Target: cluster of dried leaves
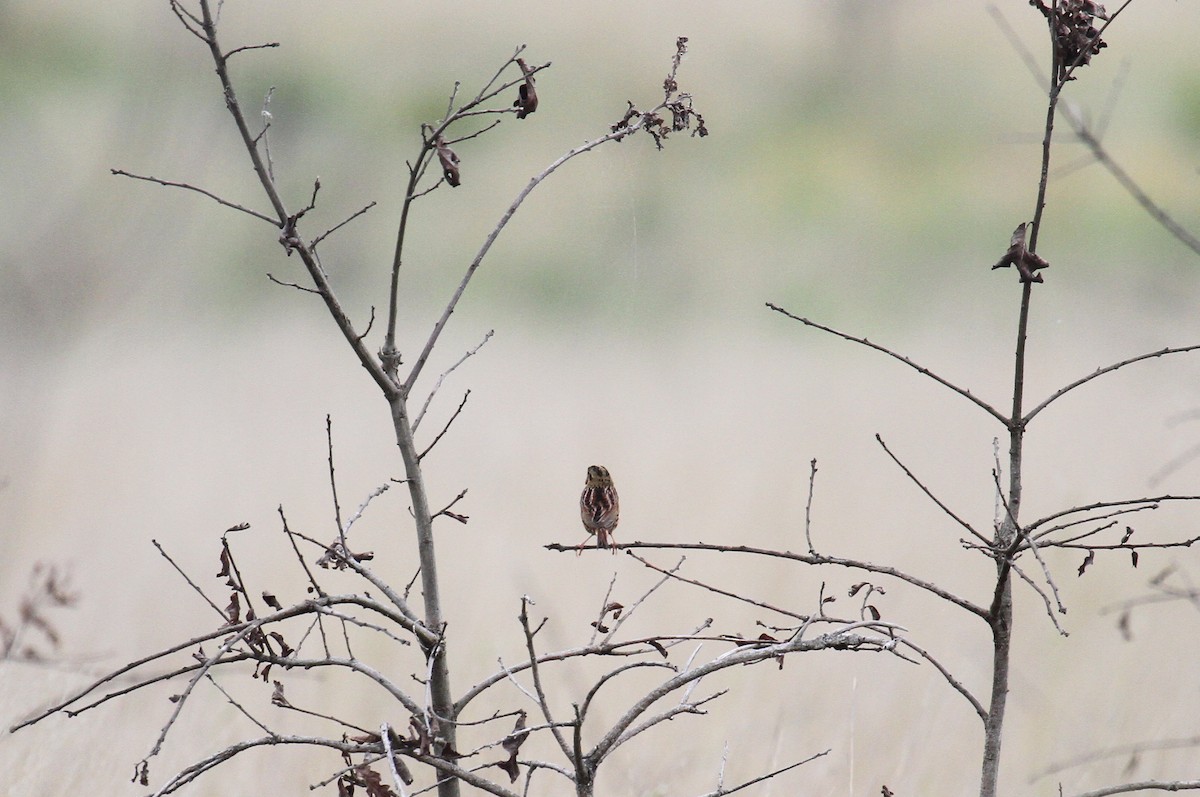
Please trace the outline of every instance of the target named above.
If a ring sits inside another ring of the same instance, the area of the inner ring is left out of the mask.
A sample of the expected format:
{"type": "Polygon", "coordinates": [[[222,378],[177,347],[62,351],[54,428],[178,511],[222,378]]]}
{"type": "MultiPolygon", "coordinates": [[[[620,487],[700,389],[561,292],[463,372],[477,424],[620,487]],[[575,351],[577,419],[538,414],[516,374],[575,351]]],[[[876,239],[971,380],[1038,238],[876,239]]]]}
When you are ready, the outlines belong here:
{"type": "Polygon", "coordinates": [[[1059,69],[1058,79],[1061,81],[1075,79],[1067,73],[1077,66],[1084,66],[1107,45],[1101,38],[1100,31],[1096,26],[1096,20],[1109,20],[1108,15],[1103,5],[1087,0],[1056,0],[1049,6],[1042,0],[1030,0],[1030,4],[1040,10],[1050,23],[1059,69]]]}
{"type": "Polygon", "coordinates": [[[648,112],[639,111],[630,101],[623,117],[609,129],[614,133],[627,128],[635,123],[641,126],[652,136],[658,149],[663,149],[664,142],[672,132],[690,130],[692,136],[706,137],[709,133],[703,117],[693,106],[693,99],[690,94],[680,92],[676,76],[682,57],[687,51],[688,37],[679,37],[676,42],[676,52],[672,61],[672,70],[663,82],[664,98],[661,108],[670,113],[670,123],[656,111],[648,112]]]}

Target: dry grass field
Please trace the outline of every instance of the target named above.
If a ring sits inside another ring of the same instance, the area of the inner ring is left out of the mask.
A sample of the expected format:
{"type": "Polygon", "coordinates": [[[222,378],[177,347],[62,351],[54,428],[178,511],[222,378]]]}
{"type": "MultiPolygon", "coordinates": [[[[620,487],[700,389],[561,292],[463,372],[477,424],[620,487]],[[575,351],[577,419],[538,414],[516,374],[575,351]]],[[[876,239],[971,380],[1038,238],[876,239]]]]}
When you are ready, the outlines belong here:
{"type": "MultiPolygon", "coordinates": [[[[989,563],[959,545],[959,530],[918,493],[874,442],[876,432],[966,518],[986,528],[993,518],[993,419],[901,365],[768,312],[767,301],[892,347],[991,401],[1005,404],[1019,291],[1015,273],[990,271],[1016,223],[1032,214],[1044,100],[983,3],[610,3],[604,4],[228,3],[223,10],[227,43],[282,42],[281,49],[241,55],[235,74],[253,108],[271,85],[275,167],[297,202],[321,178],[320,228],[377,199],[322,255],[360,325],[383,300],[402,182],[419,123],[439,116],[454,79],[471,89],[524,42],[531,61],[555,63],[539,81],[539,113],[462,147],[464,185],[420,204],[405,278],[402,350],[418,346],[495,218],[527,180],[563,150],[609,129],[630,101],[655,101],[677,35],[691,37],[681,77],[713,131],[707,139],[630,140],[578,159],[535,194],[486,261],[440,345],[426,386],[493,328],[496,336],[446,382],[427,423],[440,428],[469,387],[468,407],[426,462],[435,503],[466,489],[469,523],[438,526],[458,687],[521,655],[517,603],[528,594],[549,621],[546,646],[584,642],[608,583],[628,603],[656,579],[628,556],[551,554],[544,544],[582,540],[576,502],[587,464],[607,464],[622,494],[618,540],[693,540],[802,549],[809,460],[819,460],[812,532],[821,551],[895,563],[985,604],[989,563]]],[[[122,0],[97,8],[16,1],[0,6],[4,162],[0,182],[0,618],[10,623],[35,562],[65,567],[80,602],[58,618],[61,665],[0,662],[0,727],[104,670],[213,626],[213,616],[153,549],[155,538],[201,583],[214,588],[220,532],[249,522],[235,544],[263,587],[297,600],[304,585],[279,529],[278,506],[297,530],[332,538],[324,417],[331,415],[342,505],[352,507],[401,470],[385,407],[314,298],[268,282],[303,278],[267,227],[195,196],[110,176],[110,167],[202,184],[247,205],[262,205],[198,43],[181,31],[164,1],[122,0]]],[[[602,770],[601,794],[688,795],[712,790],[726,744],[730,783],[830,748],[830,755],[755,790],[770,795],[968,794],[978,786],[979,720],[931,669],[877,655],[817,654],[725,675],[700,689],[731,689],[706,716],[676,719],[602,770]]],[[[1050,558],[1068,610],[1060,638],[1033,592],[1017,586],[1018,632],[1003,781],[1007,794],[1056,794],[1056,780],[1028,777],[1061,760],[1118,744],[1196,736],[1196,615],[1176,604],[1141,610],[1128,643],[1104,609],[1135,595],[1166,565],[1200,573],[1193,551],[1102,558],[1080,579],[1077,558],[1050,558]]],[[[1200,342],[1198,259],[1151,220],[1064,135],[1040,250],[1053,264],[1034,295],[1029,392],[1036,400],[1099,366],[1154,349],[1200,342]]],[[[1030,426],[1026,516],[1094,501],[1163,492],[1200,494],[1200,458],[1152,485],[1156,472],[1200,443],[1200,357],[1134,365],[1061,401],[1030,426]]],[[[1099,118],[1120,82],[1105,141],[1113,156],[1183,225],[1199,231],[1200,80],[1193,46],[1200,12],[1192,3],[1134,2],[1068,98],[1099,118]]],[[[169,711],[169,688],[0,738],[0,795],[129,794],[133,764],[149,750],[169,711]]],[[[850,615],[852,573],[689,553],[686,573],[797,611],[814,611],[821,586],[850,615]]],[[[878,606],[985,697],[990,650],[987,629],[886,581],[878,606]]],[[[188,792],[301,794],[338,765],[337,758],[271,751],[238,759],[188,792]]],[[[779,618],[673,583],[642,611],[637,629],[684,632],[710,616],[717,631],[750,635],[779,618]]],[[[154,770],[157,776],[255,730],[216,694],[192,708],[154,770]]],[[[413,576],[406,496],[395,489],[374,502],[356,532],[396,584],[413,576]]],[[[374,728],[398,709],[352,679],[298,673],[288,693],[333,701],[374,728]]],[[[1195,536],[1200,510],[1175,508],[1139,518],[1140,535],[1195,536]]],[[[1067,793],[1123,779],[1124,757],[1061,773],[1067,793]]],[[[999,9],[1039,58],[1045,53],[1042,19],[1022,1],[999,9]]],[[[1144,755],[1137,776],[1194,777],[1189,751],[1144,755]]],[[[227,674],[222,683],[270,717],[269,687],[227,674]]],[[[594,666],[558,679],[554,691],[567,706],[594,666]]],[[[358,654],[401,666],[383,647],[358,654]]],[[[621,688],[600,715],[620,712],[621,688]]]]}

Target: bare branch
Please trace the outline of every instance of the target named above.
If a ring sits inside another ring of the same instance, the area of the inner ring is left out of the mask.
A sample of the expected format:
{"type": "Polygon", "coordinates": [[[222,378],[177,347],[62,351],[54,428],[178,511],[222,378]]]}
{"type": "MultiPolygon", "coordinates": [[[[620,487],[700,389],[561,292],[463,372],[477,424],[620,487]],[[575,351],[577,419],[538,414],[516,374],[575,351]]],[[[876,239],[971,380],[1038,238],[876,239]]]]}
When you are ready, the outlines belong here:
{"type": "Polygon", "coordinates": [[[281,286],[294,288],[295,289],[313,294],[320,295],[320,291],[291,282],[281,280],[277,278],[269,272],[266,275],[269,280],[281,286]]]}
{"type": "Polygon", "coordinates": [[[116,168],[110,170],[111,174],[128,177],[132,179],[156,183],[163,186],[180,188],[196,192],[208,197],[222,205],[242,212],[278,227],[279,222],[271,217],[241,205],[228,201],[209,191],[186,183],[165,180],[150,176],[138,175],[116,168]]]}
{"type": "Polygon", "coordinates": [[[1074,797],[1107,797],[1111,795],[1130,793],[1142,791],[1179,791],[1200,789],[1200,780],[1186,781],[1159,781],[1151,780],[1112,786],[1088,792],[1080,793],[1074,797]]]}
{"type": "Polygon", "coordinates": [[[815,555],[816,552],[812,542],[811,531],[811,513],[813,500],[815,489],[815,477],[817,473],[817,461],[814,457],[810,463],[810,470],[808,488],[808,494],[805,509],[805,520],[804,531],[809,553],[815,555]]]}
{"type": "Polygon", "coordinates": [[[418,461],[422,460],[442,438],[446,433],[454,421],[462,411],[471,393],[469,389],[465,392],[460,404],[442,429],[436,436],[426,449],[419,453],[417,457],[418,461]]]}
{"type": "MultiPolygon", "coordinates": [[[[960,607],[984,619],[988,618],[988,610],[974,604],[934,584],[888,566],[878,565],[863,561],[817,554],[799,554],[788,551],[779,551],[742,545],[732,546],[703,543],[655,543],[639,542],[623,543],[618,546],[625,549],[641,548],[652,550],[699,550],[726,553],[741,553],[788,560],[814,565],[834,565],[887,575],[908,583],[960,607]]],[[[567,546],[557,543],[544,545],[547,550],[558,552],[575,552],[575,546],[567,546]]]]}
{"type": "Polygon", "coordinates": [[[475,354],[490,340],[494,333],[494,329],[488,331],[476,346],[469,350],[449,368],[441,374],[426,399],[420,411],[416,416],[412,424],[412,429],[415,433],[419,426],[434,397],[442,385],[445,379],[468,359],[475,354]]]}
{"type": "Polygon", "coordinates": [[[261,49],[277,48],[281,45],[277,42],[271,42],[255,45],[247,45],[233,49],[225,54],[225,59],[229,60],[235,55],[242,52],[261,49]]]}
{"type": "Polygon", "coordinates": [[[677,580],[734,600],[765,609],[803,622],[808,620],[812,617],[784,609],[710,585],[699,581],[684,577],[675,572],[678,568],[678,565],[670,571],[663,569],[631,551],[626,550],[626,554],[632,557],[648,568],[663,574],[665,577],[677,580]]]}
{"type": "Polygon", "coordinates": [[[1172,348],[1168,347],[1152,352],[1139,355],[1098,369],[1092,373],[1065,386],[1051,395],[1024,416],[1023,423],[1027,425],[1040,412],[1053,402],[1072,390],[1101,376],[1137,362],[1169,355],[1200,350],[1200,343],[1183,347],[1172,348]]]}
{"type": "MultiPolygon", "coordinates": [[[[1009,564],[1013,571],[1035,591],[1042,600],[1047,614],[1055,628],[1064,638],[1070,634],[1064,630],[1059,623],[1049,599],[1044,590],[1036,583],[1014,562],[1009,561],[1009,564]]],[[[1065,614],[1066,610],[1059,599],[1057,589],[1052,580],[1050,580],[1048,571],[1045,571],[1047,580],[1054,592],[1054,598],[1059,612],[1065,614]]],[[[1037,561],[1041,562],[1040,556],[1037,561]]]]}
{"type": "Polygon", "coordinates": [[[1159,504],[1169,502],[1200,501],[1200,495],[1168,495],[1127,499],[1112,501],[1102,501],[1071,508],[1050,514],[1026,526],[1026,533],[1030,533],[1049,522],[1071,515],[1092,510],[1129,506],[1133,505],[1146,509],[1157,509],[1159,504]],[[1143,507],[1138,505],[1147,505],[1143,507]]]}
{"type": "Polygon", "coordinates": [[[990,540],[972,527],[968,522],[961,518],[932,493],[930,489],[924,485],[906,465],[900,461],[883,440],[880,434],[876,433],[875,438],[879,444],[892,460],[918,488],[948,516],[985,545],[990,544],[990,540]]]}
{"type": "Polygon", "coordinates": [[[929,369],[916,363],[909,358],[864,338],[860,338],[796,315],[768,301],[765,305],[772,310],[808,326],[877,351],[882,353],[906,365],[972,402],[1006,426],[1011,422],[1006,417],[990,405],[972,394],[969,390],[955,385],[929,369]]]}
{"type": "Polygon", "coordinates": [[[376,206],[376,200],[371,202],[351,215],[347,218],[310,241],[309,248],[315,251],[318,245],[330,235],[364,214],[376,206]]]}
{"type": "Polygon", "coordinates": [[[700,797],[723,797],[775,777],[824,756],[832,752],[828,749],[802,760],[751,779],[731,788],[726,789],[722,786],[713,791],[706,793],[700,797]]]}
{"type": "Polygon", "coordinates": [[[912,650],[935,667],[950,686],[967,700],[981,720],[986,722],[987,716],[987,711],[980,702],[952,673],[927,651],[906,638],[900,638],[900,644],[912,650]]]}
{"type": "Polygon", "coordinates": [[[410,392],[426,363],[446,324],[456,308],[470,281],[499,236],[528,196],[548,177],[569,161],[610,141],[618,141],[640,130],[647,117],[644,113],[636,123],[616,129],[572,149],[555,160],[525,186],[505,211],[471,262],[458,286],[401,386],[401,391],[406,395],[410,392]]]}
{"type": "MultiPolygon", "coordinates": [[[[530,625],[528,611],[530,601],[527,595],[521,598],[521,610],[519,619],[524,635],[526,650],[539,708],[551,731],[559,748],[568,760],[576,760],[576,765],[579,765],[577,759],[572,757],[572,748],[560,729],[560,724],[555,720],[544,689],[539,665],[541,661],[537,655],[534,640],[534,631],[530,625]]],[[[464,701],[460,700],[455,707],[461,706],[464,701]]]]}
{"type": "Polygon", "coordinates": [[[169,555],[157,540],[153,539],[150,541],[163,557],[201,598],[207,603],[224,619],[225,615],[223,610],[212,600],[208,596],[183,570],[169,555]]]}

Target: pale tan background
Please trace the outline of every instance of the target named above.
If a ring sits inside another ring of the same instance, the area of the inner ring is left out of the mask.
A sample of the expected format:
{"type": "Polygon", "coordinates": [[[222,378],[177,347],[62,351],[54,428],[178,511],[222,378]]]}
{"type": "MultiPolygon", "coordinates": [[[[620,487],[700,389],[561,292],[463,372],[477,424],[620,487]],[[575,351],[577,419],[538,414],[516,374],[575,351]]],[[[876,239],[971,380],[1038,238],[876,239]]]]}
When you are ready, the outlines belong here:
{"type": "MultiPolygon", "coordinates": [[[[539,79],[539,113],[462,148],[464,184],[418,206],[405,281],[405,351],[416,349],[483,236],[525,181],[564,149],[606,130],[626,106],[654,101],[677,34],[692,37],[681,77],[714,133],[707,140],[631,141],[580,158],[535,194],[495,248],[444,336],[431,378],[494,327],[496,338],[449,380],[423,432],[439,428],[469,386],[468,410],[428,461],[435,502],[468,488],[469,526],[440,526],[459,686],[518,656],[517,598],[529,593],[553,619],[545,645],[577,644],[615,570],[621,601],[638,596],[651,577],[623,558],[547,554],[543,543],[581,539],[575,504],[586,464],[608,464],[622,493],[621,539],[725,541],[800,548],[808,460],[820,460],[814,532],[823,551],[898,563],[985,603],[986,563],[960,550],[957,530],[917,496],[872,440],[877,431],[963,515],[984,528],[992,519],[991,440],[1001,430],[982,413],[896,364],[768,313],[765,300],[891,345],[1003,405],[1018,288],[1013,272],[989,272],[1016,223],[1031,216],[1043,109],[1037,86],[980,2],[468,4],[227,2],[223,15],[226,46],[280,40],[281,49],[237,57],[234,73],[249,108],[275,85],[273,155],[293,207],[323,180],[311,234],[375,199],[380,205],[324,246],[323,260],[360,326],[382,299],[402,181],[420,121],[438,117],[454,79],[470,91],[521,43],[554,68],[539,79]]],[[[400,470],[383,405],[313,298],[268,284],[264,272],[300,279],[268,227],[195,196],[108,176],[111,167],[195,182],[248,205],[263,206],[199,43],[181,31],[164,1],[0,4],[0,337],[0,615],[9,620],[35,561],[69,566],[81,605],[60,620],[65,654],[98,671],[212,625],[213,619],[152,549],[155,537],[209,587],[221,530],[244,521],[253,528],[238,540],[244,563],[260,556],[255,582],[294,600],[300,588],[277,531],[280,504],[296,528],[331,536],[323,416],[333,414],[344,509],[400,470]]],[[[708,716],[677,721],[603,771],[605,794],[692,794],[711,788],[726,740],[730,782],[830,747],[832,755],[757,792],[769,794],[967,794],[978,777],[979,722],[929,668],[845,654],[801,658],[704,686],[735,688],[708,716]]],[[[1101,608],[1136,593],[1161,566],[1195,560],[1182,553],[1146,555],[1138,572],[1114,556],[1076,580],[1077,557],[1053,557],[1073,636],[1059,639],[1028,589],[1018,589],[1020,625],[1004,774],[1008,793],[1054,793],[1051,780],[1027,787],[1026,775],[1056,760],[1107,745],[1197,734],[1196,619],[1177,606],[1138,616],[1136,642],[1125,644],[1101,608]]],[[[1033,311],[1030,395],[1035,399],[1111,360],[1199,340],[1197,257],[1166,235],[1096,166],[1055,176],[1040,250],[1053,263],[1033,311]]],[[[1150,493],[1149,476],[1200,441],[1200,422],[1170,423],[1200,405],[1200,363],[1183,359],[1142,364],[1063,400],[1031,427],[1027,519],[1087,501],[1150,493]]],[[[1106,140],[1114,156],[1180,221],[1196,231],[1200,105],[1194,4],[1142,0],[1108,37],[1112,45],[1067,93],[1094,119],[1123,79],[1106,140]]],[[[166,687],[147,699],[0,739],[4,794],[133,793],[125,781],[167,717],[166,687]]],[[[879,605],[986,697],[986,631],[888,583],[879,605]]],[[[691,555],[690,573],[808,612],[822,583],[841,597],[856,575],[691,555]]],[[[302,793],[337,761],[271,752],[239,761],[192,793],[302,793]]],[[[639,628],[682,631],[711,615],[718,631],[753,634],[762,616],[676,585],[664,591],[639,628]]],[[[255,730],[214,699],[193,710],[155,774],[255,730]]],[[[396,490],[376,502],[359,532],[397,582],[412,575],[404,497],[396,490]]],[[[72,673],[7,663],[0,668],[0,724],[84,680],[72,673]]],[[[334,695],[370,725],[397,718],[373,691],[302,675],[294,688],[334,695]]],[[[1197,532],[1196,510],[1142,517],[1138,534],[1172,538],[1197,532]]],[[[1024,1],[1000,4],[1020,36],[1044,60],[1043,21],[1024,1]]],[[[1147,757],[1139,774],[1192,777],[1191,754],[1147,757]]],[[[1064,776],[1068,790],[1120,779],[1121,759],[1064,776]]],[[[267,691],[229,676],[225,681],[273,722],[267,691]]],[[[1153,491],[1200,492],[1195,461],[1153,491]]],[[[1055,163],[1068,165],[1083,153],[1064,141],[1055,163]]],[[[583,692],[563,685],[563,708],[583,692]]]]}

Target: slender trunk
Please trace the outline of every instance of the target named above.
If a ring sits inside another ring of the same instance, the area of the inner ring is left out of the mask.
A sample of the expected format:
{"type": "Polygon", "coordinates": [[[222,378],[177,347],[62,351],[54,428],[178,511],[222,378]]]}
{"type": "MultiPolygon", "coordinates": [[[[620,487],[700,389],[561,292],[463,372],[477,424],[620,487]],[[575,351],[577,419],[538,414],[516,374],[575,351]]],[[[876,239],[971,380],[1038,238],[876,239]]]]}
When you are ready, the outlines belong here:
{"type": "Polygon", "coordinates": [[[1003,571],[991,618],[991,625],[993,636],[993,673],[991,698],[985,726],[985,736],[980,793],[981,797],[995,797],[998,793],[997,789],[1005,712],[1008,691],[1011,642],[1012,601],[1010,569],[1002,565],[1003,571]]]}
{"type": "Polygon", "coordinates": [[[989,623],[993,636],[993,676],[989,709],[984,725],[985,733],[980,792],[981,797],[997,797],[1001,747],[1009,681],[1013,613],[1010,557],[1020,536],[1019,516],[1022,498],[1022,468],[1025,427],[1023,404],[1027,334],[1033,282],[1024,282],[1023,286],[1014,359],[1012,402],[1008,424],[1009,440],[1009,484],[1005,501],[1006,515],[998,527],[994,542],[997,553],[997,580],[989,615],[989,623]]]}
{"type": "MultiPolygon", "coordinates": [[[[431,658],[429,671],[430,707],[435,717],[430,724],[430,730],[443,740],[447,748],[455,748],[455,730],[447,651],[444,638],[445,624],[443,618],[434,544],[431,513],[408,414],[406,396],[399,395],[391,400],[392,417],[398,444],[404,464],[416,524],[424,606],[424,623],[431,630],[443,636],[443,641],[433,650],[427,650],[426,655],[431,658]]],[[[438,791],[439,797],[459,797],[459,782],[452,778],[439,783],[438,791]]]]}

